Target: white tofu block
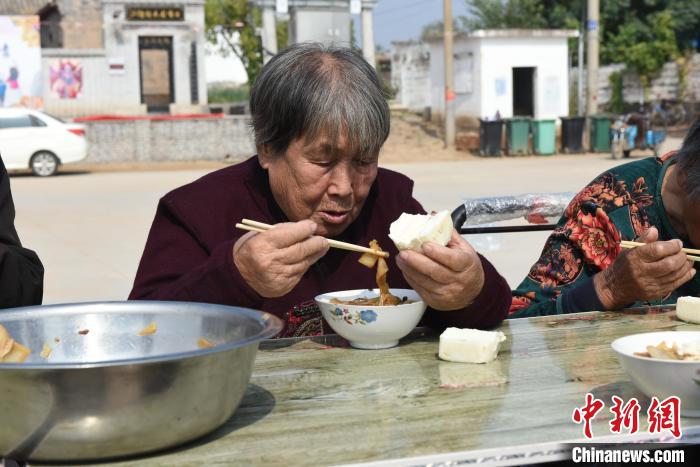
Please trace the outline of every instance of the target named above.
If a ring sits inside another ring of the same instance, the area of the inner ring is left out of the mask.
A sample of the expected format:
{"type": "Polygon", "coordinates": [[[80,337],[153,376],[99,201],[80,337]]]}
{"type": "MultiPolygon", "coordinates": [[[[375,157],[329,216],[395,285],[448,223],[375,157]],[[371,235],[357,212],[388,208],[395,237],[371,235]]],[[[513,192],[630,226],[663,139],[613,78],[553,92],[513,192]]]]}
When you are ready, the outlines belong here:
{"type": "Polygon", "coordinates": [[[676,308],[676,316],[680,319],[687,322],[700,324],[700,298],[691,296],[678,297],[676,308]]]}
{"type": "Polygon", "coordinates": [[[414,249],[412,250],[421,251],[421,245],[426,242],[431,241],[439,244],[445,246],[450,240],[453,228],[452,220],[449,212],[445,210],[434,214],[424,215],[415,215],[404,213],[395,221],[390,226],[389,236],[399,250],[414,249]]]}
{"type": "Polygon", "coordinates": [[[486,331],[471,329],[448,328],[440,335],[439,348],[439,358],[447,361],[469,363],[486,363],[496,359],[501,343],[506,340],[506,336],[500,331],[486,331]]]}

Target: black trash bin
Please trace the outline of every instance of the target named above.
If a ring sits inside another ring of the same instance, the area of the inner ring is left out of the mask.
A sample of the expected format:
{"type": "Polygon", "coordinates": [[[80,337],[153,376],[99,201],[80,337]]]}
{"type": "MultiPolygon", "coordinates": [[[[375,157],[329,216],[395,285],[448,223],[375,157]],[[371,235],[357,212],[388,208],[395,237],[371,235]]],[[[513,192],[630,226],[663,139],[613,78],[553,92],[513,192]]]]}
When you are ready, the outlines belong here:
{"type": "Polygon", "coordinates": [[[560,117],[562,122],[561,133],[561,151],[564,153],[580,153],[584,152],[583,143],[583,138],[585,127],[585,117],[560,117]]]}
{"type": "Polygon", "coordinates": [[[497,120],[490,121],[486,120],[480,120],[480,155],[485,156],[501,156],[501,151],[503,127],[503,120],[497,120]]]}

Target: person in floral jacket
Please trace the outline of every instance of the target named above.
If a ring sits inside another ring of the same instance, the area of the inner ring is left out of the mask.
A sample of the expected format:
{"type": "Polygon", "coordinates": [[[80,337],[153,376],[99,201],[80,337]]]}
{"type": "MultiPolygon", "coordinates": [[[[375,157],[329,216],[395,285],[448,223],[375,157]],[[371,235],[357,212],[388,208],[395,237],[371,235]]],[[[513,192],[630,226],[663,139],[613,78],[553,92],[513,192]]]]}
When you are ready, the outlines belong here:
{"type": "Polygon", "coordinates": [[[513,294],[509,318],[616,309],[644,304],[673,304],[679,296],[700,294],[700,279],[693,264],[682,251],[683,247],[700,248],[700,118],[691,127],[679,151],[656,158],[649,158],[622,165],[600,175],[574,197],[546,243],[539,259],[513,294]],[[621,250],[620,240],[637,240],[647,244],[630,250],[621,250]]]}

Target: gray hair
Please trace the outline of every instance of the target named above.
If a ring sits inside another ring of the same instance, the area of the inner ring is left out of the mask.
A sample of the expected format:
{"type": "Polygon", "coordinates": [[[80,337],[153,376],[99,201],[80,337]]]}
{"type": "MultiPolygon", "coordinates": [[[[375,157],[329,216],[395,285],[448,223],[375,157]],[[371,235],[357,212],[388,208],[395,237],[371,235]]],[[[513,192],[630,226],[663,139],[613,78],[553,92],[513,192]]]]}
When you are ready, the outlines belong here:
{"type": "Polygon", "coordinates": [[[677,152],[676,156],[678,169],[681,173],[684,186],[686,192],[689,197],[695,200],[700,200],[700,117],[692,125],[684,139],[681,149],[677,152]]]}
{"type": "Polygon", "coordinates": [[[275,154],[284,153],[292,141],[299,138],[310,140],[323,136],[329,138],[332,147],[336,148],[338,137],[345,137],[350,150],[364,158],[372,157],[378,153],[388,136],[390,128],[390,114],[385,94],[380,81],[375,71],[358,52],[350,48],[318,43],[299,43],[286,48],[270,60],[262,69],[251,90],[250,105],[255,142],[258,149],[267,146],[275,154]]]}

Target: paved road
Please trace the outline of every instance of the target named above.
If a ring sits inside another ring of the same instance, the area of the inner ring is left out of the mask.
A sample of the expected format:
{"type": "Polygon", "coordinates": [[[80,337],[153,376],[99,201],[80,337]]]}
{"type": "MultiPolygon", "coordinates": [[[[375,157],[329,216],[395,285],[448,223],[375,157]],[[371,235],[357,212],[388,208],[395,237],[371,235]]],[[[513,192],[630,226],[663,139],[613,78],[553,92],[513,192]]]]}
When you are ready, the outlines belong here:
{"type": "MultiPolygon", "coordinates": [[[[47,179],[18,175],[12,177],[11,182],[17,213],[16,224],[23,243],[38,252],[46,268],[44,303],[50,303],[125,299],[129,292],[158,200],[166,192],[200,177],[212,169],[201,170],[125,172],[81,172],[64,174],[47,179]]],[[[403,172],[415,180],[415,194],[428,210],[453,209],[465,197],[504,195],[532,192],[553,192],[576,191],[599,173],[620,163],[602,155],[482,159],[454,162],[391,164],[386,167],[403,172]]],[[[517,285],[539,254],[547,234],[542,233],[474,236],[470,239],[502,272],[512,286],[517,285]]]]}

